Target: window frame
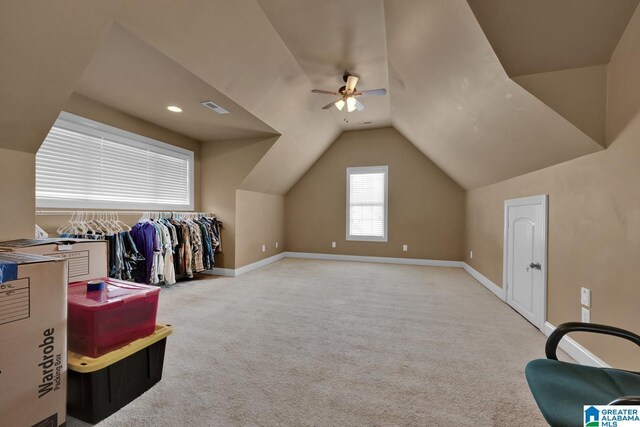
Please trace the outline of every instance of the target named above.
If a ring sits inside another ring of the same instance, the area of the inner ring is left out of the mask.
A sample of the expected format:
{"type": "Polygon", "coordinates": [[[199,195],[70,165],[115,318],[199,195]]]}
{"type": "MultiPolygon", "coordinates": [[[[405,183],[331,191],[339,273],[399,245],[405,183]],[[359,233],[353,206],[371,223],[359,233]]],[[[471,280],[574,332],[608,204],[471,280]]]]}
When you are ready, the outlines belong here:
{"type": "Polygon", "coordinates": [[[362,167],[348,167],[346,171],[346,241],[352,241],[379,242],[388,242],[388,166],[366,166],[362,167]],[[350,234],[350,225],[351,221],[350,214],[350,210],[351,206],[350,201],[350,183],[352,175],[361,174],[369,174],[373,173],[384,173],[384,228],[383,236],[358,236],[350,234]]]}
{"type": "Polygon", "coordinates": [[[181,157],[186,159],[188,164],[188,172],[189,204],[166,204],[126,202],[119,202],[104,200],[50,199],[41,199],[36,197],[36,208],[101,209],[124,210],[129,209],[152,210],[185,211],[194,211],[195,195],[195,155],[193,151],[189,150],[118,128],[73,114],[62,111],[53,126],[67,130],[81,133],[93,137],[101,137],[117,143],[140,149],[150,149],[155,152],[171,156],[177,158],[181,157]]]}

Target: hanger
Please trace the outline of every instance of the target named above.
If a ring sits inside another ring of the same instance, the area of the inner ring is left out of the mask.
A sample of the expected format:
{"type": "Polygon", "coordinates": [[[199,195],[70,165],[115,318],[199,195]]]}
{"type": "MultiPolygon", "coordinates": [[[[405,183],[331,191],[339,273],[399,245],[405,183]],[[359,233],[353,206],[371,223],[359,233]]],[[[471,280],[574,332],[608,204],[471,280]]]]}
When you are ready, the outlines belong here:
{"type": "Polygon", "coordinates": [[[119,215],[116,211],[115,214],[115,220],[116,224],[118,224],[123,231],[131,231],[131,227],[127,224],[120,220],[119,215]]]}
{"type": "Polygon", "coordinates": [[[82,230],[83,230],[82,223],[84,215],[84,213],[80,211],[78,211],[76,216],[74,220],[71,222],[70,233],[76,235],[81,234],[82,230]]]}
{"type": "Polygon", "coordinates": [[[64,224],[57,228],[56,232],[60,235],[64,234],[70,231],[71,224],[73,221],[77,213],[76,211],[73,211],[69,220],[66,224],[64,224]]]}
{"type": "Polygon", "coordinates": [[[94,212],[92,215],[92,219],[90,223],[95,229],[96,233],[101,233],[106,234],[108,233],[108,229],[104,223],[102,217],[102,213],[100,212],[94,212]]]}
{"type": "Polygon", "coordinates": [[[107,233],[111,235],[119,233],[119,227],[115,224],[111,218],[111,213],[109,212],[101,212],[100,215],[101,219],[100,220],[104,227],[107,233]]]}
{"type": "Polygon", "coordinates": [[[116,212],[111,212],[111,220],[114,226],[118,231],[118,233],[125,231],[125,229],[122,225],[126,225],[120,221],[116,212]]]}

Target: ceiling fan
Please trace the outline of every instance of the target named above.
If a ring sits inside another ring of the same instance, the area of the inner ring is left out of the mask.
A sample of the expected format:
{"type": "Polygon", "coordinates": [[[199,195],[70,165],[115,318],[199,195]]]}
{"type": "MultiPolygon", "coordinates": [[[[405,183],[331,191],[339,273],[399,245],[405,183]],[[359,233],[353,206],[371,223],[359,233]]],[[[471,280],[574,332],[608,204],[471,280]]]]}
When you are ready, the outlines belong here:
{"type": "Polygon", "coordinates": [[[330,103],[322,108],[326,110],[335,105],[338,110],[342,111],[346,105],[348,113],[356,110],[361,111],[365,109],[365,106],[355,97],[364,96],[381,96],[386,94],[386,89],[378,89],[361,91],[357,91],[356,85],[359,79],[358,77],[345,72],[343,79],[346,84],[336,91],[313,89],[312,93],[326,94],[340,96],[338,100],[330,103]]]}

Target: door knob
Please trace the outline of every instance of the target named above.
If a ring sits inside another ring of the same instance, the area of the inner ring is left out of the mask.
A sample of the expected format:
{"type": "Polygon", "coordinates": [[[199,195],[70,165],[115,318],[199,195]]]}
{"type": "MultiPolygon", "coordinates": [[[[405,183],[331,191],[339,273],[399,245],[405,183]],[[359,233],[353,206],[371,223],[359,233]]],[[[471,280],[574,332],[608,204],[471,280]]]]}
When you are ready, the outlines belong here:
{"type": "Polygon", "coordinates": [[[541,264],[539,263],[533,263],[533,262],[528,266],[531,268],[541,270],[541,264]]]}

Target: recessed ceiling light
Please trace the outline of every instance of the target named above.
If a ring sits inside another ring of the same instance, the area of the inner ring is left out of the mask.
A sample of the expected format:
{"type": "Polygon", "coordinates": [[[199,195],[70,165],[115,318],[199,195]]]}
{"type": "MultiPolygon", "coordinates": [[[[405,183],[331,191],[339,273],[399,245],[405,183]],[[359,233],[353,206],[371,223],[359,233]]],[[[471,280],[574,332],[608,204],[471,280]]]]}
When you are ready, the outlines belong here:
{"type": "Polygon", "coordinates": [[[182,108],[178,107],[179,106],[169,105],[171,106],[167,106],[167,108],[169,111],[178,113],[183,111],[182,108]]]}

